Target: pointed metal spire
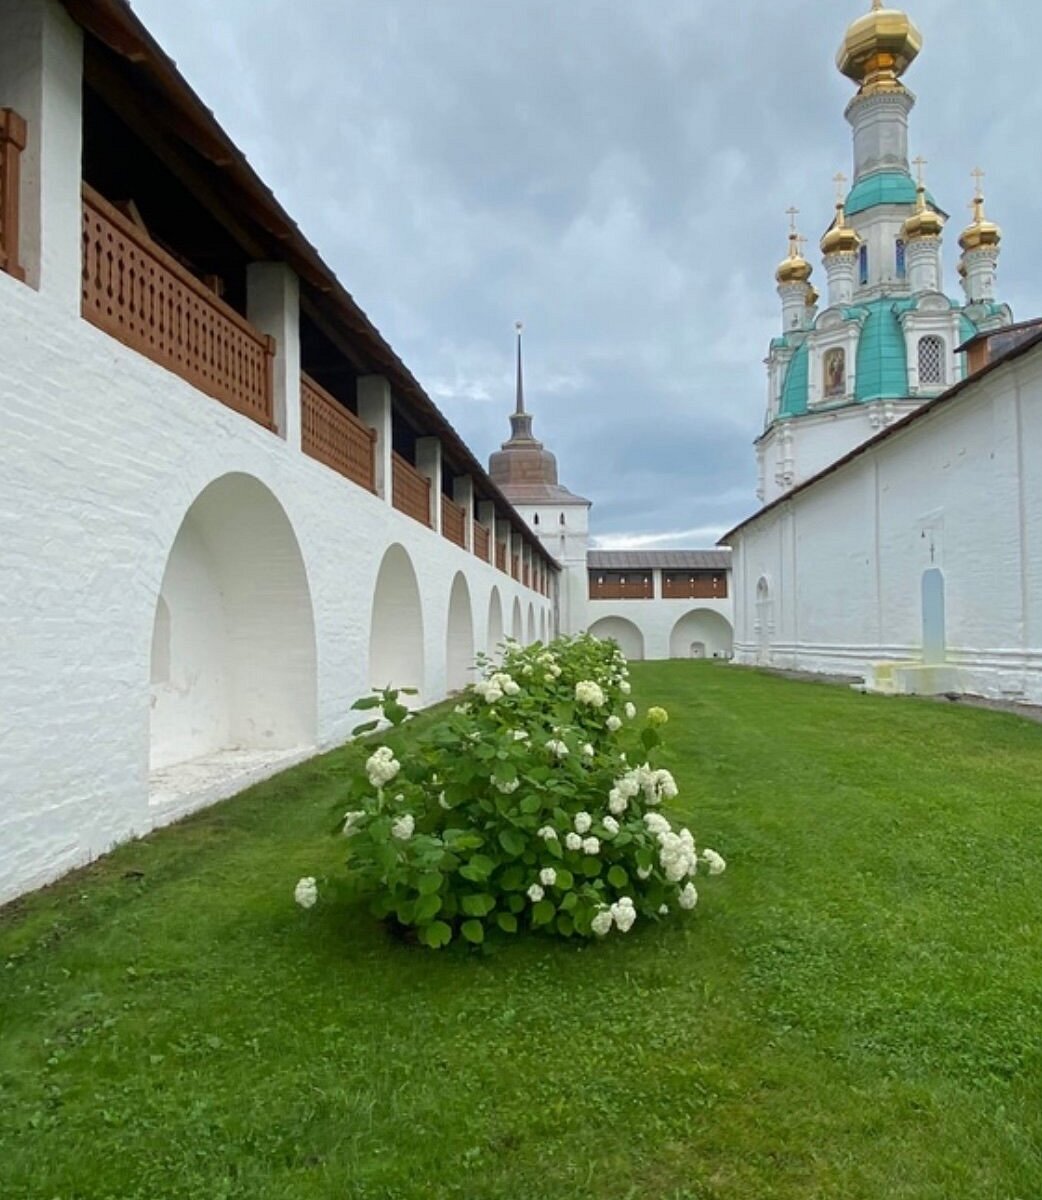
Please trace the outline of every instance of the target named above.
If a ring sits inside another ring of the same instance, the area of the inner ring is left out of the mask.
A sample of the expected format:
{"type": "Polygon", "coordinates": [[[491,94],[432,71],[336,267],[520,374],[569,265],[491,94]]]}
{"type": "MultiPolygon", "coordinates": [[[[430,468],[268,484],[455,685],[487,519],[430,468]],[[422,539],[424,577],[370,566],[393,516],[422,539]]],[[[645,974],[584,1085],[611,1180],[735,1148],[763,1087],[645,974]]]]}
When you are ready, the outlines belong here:
{"type": "Polygon", "coordinates": [[[522,336],[523,324],[519,319],[515,324],[517,343],[516,402],[515,415],[521,415],[525,413],[523,385],[522,358],[522,336]]]}

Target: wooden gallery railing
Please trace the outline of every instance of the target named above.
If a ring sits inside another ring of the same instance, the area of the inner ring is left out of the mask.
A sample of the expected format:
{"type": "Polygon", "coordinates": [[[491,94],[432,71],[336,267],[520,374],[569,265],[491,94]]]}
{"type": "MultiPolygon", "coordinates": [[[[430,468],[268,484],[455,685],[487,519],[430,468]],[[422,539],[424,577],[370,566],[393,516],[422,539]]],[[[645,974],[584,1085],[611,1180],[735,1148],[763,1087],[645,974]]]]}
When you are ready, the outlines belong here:
{"type": "Polygon", "coordinates": [[[489,559],[489,531],[485,526],[475,521],[473,528],[474,538],[473,553],[487,563],[489,559]]]}
{"type": "Polygon", "coordinates": [[[301,375],[301,445],[303,452],[370,491],[375,491],[375,453],[376,431],[367,426],[306,374],[301,375]]]}
{"type": "Polygon", "coordinates": [[[26,144],[26,122],[12,109],[0,109],[0,269],[24,282],[25,274],[19,260],[19,213],[20,155],[26,144]]]}
{"type": "Polygon", "coordinates": [[[86,184],[83,188],[83,216],[82,313],[86,320],[214,398],[269,429],[274,429],[272,402],[272,375],[273,339],[262,334],[148,237],[139,227],[86,184]]]}
{"type": "Polygon", "coordinates": [[[591,576],[589,582],[589,600],[641,600],[654,598],[654,586],[652,577],[645,579],[639,577],[629,581],[595,579],[591,576]]]}
{"type": "Polygon", "coordinates": [[[515,555],[511,557],[511,569],[510,573],[512,578],[516,580],[520,580],[520,560],[519,556],[515,555]]]}
{"type": "Polygon", "coordinates": [[[431,526],[430,493],[430,481],[396,452],[392,452],[392,489],[393,507],[429,527],[431,526]]]}
{"type": "Polygon", "coordinates": [[[442,530],[443,536],[461,548],[466,548],[466,539],[465,535],[466,523],[466,510],[448,497],[443,494],[442,499],[442,530]]]}
{"type": "Polygon", "coordinates": [[[497,542],[495,548],[495,566],[501,571],[506,572],[506,548],[505,543],[497,542]]]}

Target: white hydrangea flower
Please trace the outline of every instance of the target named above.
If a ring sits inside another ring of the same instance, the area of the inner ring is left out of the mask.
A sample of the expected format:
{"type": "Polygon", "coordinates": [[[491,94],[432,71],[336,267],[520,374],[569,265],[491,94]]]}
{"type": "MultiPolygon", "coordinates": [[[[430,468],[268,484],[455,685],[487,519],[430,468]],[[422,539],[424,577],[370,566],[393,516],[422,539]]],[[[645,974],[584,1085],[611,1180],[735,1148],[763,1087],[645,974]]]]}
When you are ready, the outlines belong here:
{"type": "Polygon", "coordinates": [[[591,836],[586,838],[582,842],[582,849],[585,854],[591,856],[596,856],[600,851],[600,842],[598,838],[591,836]]]}
{"type": "Polygon", "coordinates": [[[711,875],[717,875],[723,873],[726,869],[726,860],[714,850],[707,848],[702,851],[702,861],[706,863],[708,867],[708,873],[711,875]]]}
{"type": "Polygon", "coordinates": [[[688,882],[679,894],[678,901],[682,909],[691,910],[696,906],[698,898],[698,894],[694,884],[688,882]]]}
{"type": "Polygon", "coordinates": [[[410,839],[413,835],[415,827],[415,820],[412,814],[405,814],[394,821],[391,828],[392,836],[397,839],[405,841],[410,839]]]}
{"type": "Polygon", "coordinates": [[[527,731],[518,729],[513,731],[512,737],[515,742],[524,741],[530,741],[530,735],[527,731]]]}
{"type": "Polygon", "coordinates": [[[380,789],[394,778],[400,770],[401,764],[395,759],[393,751],[387,747],[380,747],[367,759],[365,770],[370,783],[373,787],[380,789]]]}
{"type": "Polygon", "coordinates": [[[445,810],[450,810],[451,806],[446,799],[445,792],[441,791],[438,797],[438,803],[441,808],[445,810]]]}
{"type": "Polygon", "coordinates": [[[649,722],[653,725],[661,725],[667,723],[668,719],[668,711],[659,706],[653,706],[648,709],[647,715],[649,722]]]}
{"type": "Polygon", "coordinates": [[[646,881],[651,875],[653,870],[649,867],[641,867],[637,869],[638,878],[642,881],[646,881]]]}
{"type": "Polygon", "coordinates": [[[566,835],[565,842],[566,848],[571,851],[579,851],[582,847],[582,838],[576,833],[570,832],[566,835]]]}
{"type": "Polygon", "coordinates": [[[639,769],[637,770],[628,772],[615,781],[615,787],[619,794],[628,800],[634,798],[639,794],[641,787],[639,780],[639,769]]]}
{"type": "Polygon", "coordinates": [[[624,695],[630,695],[632,690],[630,683],[623,676],[618,684],[620,692],[624,695]]]}
{"type": "Polygon", "coordinates": [[[608,730],[613,733],[618,731],[622,725],[621,719],[617,715],[612,715],[607,719],[605,723],[608,730]]]}
{"type": "Polygon", "coordinates": [[[588,705],[595,708],[602,708],[605,702],[604,692],[598,683],[590,680],[582,680],[575,685],[575,699],[577,703],[588,705]]]}
{"type": "Polygon", "coordinates": [[[551,739],[545,743],[545,748],[558,759],[562,759],[568,756],[569,752],[567,745],[563,741],[556,739],[551,739]]]}
{"type": "Polygon", "coordinates": [[[543,887],[537,883],[533,883],[527,890],[527,894],[529,898],[533,903],[537,903],[543,899],[545,894],[543,887]]]}
{"type": "Polygon", "coordinates": [[[624,933],[628,932],[635,922],[637,915],[632,898],[622,897],[612,905],[610,910],[615,924],[620,931],[624,933]]]}
{"type": "Polygon", "coordinates": [[[499,782],[494,776],[490,776],[490,781],[502,794],[509,795],[515,792],[520,787],[520,779],[516,778],[514,780],[506,782],[499,782]]]}
{"type": "Polygon", "coordinates": [[[583,811],[575,815],[573,824],[577,834],[584,834],[588,833],[592,825],[592,818],[589,813],[583,811]]]}
{"type": "Polygon", "coordinates": [[[556,884],[557,876],[556,870],[552,867],[545,867],[540,872],[539,879],[541,884],[545,887],[551,887],[556,884]]]}
{"type": "Polygon", "coordinates": [[[613,787],[609,793],[608,806],[611,813],[616,816],[622,815],[626,810],[628,806],[628,801],[626,797],[621,794],[617,788],[613,787]]]}
{"type": "Polygon", "coordinates": [[[666,834],[671,832],[671,826],[667,819],[658,813],[649,812],[644,814],[644,822],[646,827],[651,834],[656,835],[666,834]]]}
{"type": "Polygon", "coordinates": [[[602,818],[602,825],[609,835],[613,837],[618,833],[620,827],[618,821],[612,816],[609,815],[602,818]]]}
{"type": "Polygon", "coordinates": [[[474,686],[475,693],[483,699],[490,705],[494,704],[503,698],[503,690],[491,680],[478,681],[474,686]]]}
{"type": "Polygon", "coordinates": [[[558,839],[558,832],[551,826],[543,826],[538,832],[537,836],[545,841],[556,840],[558,839]]]}
{"type": "Polygon", "coordinates": [[[510,696],[517,695],[520,691],[520,686],[507,672],[496,672],[490,678],[490,683],[492,687],[497,689],[503,694],[510,696]]]}
{"type": "Polygon", "coordinates": [[[297,883],[294,890],[294,898],[297,904],[305,909],[309,909],[315,905],[318,895],[315,877],[302,877],[297,883]]]}
{"type": "Polygon", "coordinates": [[[359,822],[367,814],[362,810],[354,810],[345,813],[343,832],[344,836],[350,836],[359,822]]]}
{"type": "Polygon", "coordinates": [[[469,703],[462,703],[455,706],[454,713],[458,715],[467,715],[471,711],[469,703]]]}
{"type": "Polygon", "coordinates": [[[698,859],[693,837],[688,829],[683,829],[679,834],[671,832],[661,832],[657,834],[660,847],[660,864],[670,882],[679,882],[696,872],[698,859]]]}
{"type": "Polygon", "coordinates": [[[627,701],[624,707],[624,710],[626,718],[632,720],[636,715],[636,706],[631,701],[627,701]]]}
{"type": "Polygon", "coordinates": [[[531,676],[533,672],[533,668],[531,664],[524,664],[521,669],[520,672],[521,675],[527,677],[531,676]]]}
{"type": "Polygon", "coordinates": [[[591,926],[593,933],[602,937],[606,935],[610,932],[614,919],[611,909],[603,908],[592,919],[591,926]]]}
{"type": "Polygon", "coordinates": [[[555,663],[549,668],[549,672],[553,679],[559,678],[562,673],[562,668],[555,663]]]}
{"type": "Polygon", "coordinates": [[[657,911],[660,916],[667,916],[669,912],[668,905],[662,904],[657,911]]]}
{"type": "Polygon", "coordinates": [[[595,757],[595,751],[593,745],[589,743],[584,743],[581,749],[581,752],[584,757],[591,758],[595,757]]]}

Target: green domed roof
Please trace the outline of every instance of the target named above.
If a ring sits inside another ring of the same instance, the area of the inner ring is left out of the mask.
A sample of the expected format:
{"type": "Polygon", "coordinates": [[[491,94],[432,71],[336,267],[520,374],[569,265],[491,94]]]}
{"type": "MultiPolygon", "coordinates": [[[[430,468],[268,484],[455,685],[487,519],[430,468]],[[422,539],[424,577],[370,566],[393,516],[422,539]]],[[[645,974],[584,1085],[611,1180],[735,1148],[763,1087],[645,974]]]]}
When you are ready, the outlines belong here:
{"type": "Polygon", "coordinates": [[[809,346],[805,340],[797,348],[788,366],[782,390],[779,407],[779,416],[792,416],[806,413],[808,408],[809,372],[809,346]]]}
{"type": "MultiPolygon", "coordinates": [[[[845,213],[849,217],[879,205],[889,204],[915,206],[917,199],[916,183],[908,173],[901,171],[883,171],[868,175],[859,180],[850,191],[846,200],[845,213]]],[[[946,217],[928,190],[926,196],[931,207],[946,217]]]]}
{"type": "Polygon", "coordinates": [[[915,307],[915,300],[896,301],[882,298],[847,310],[847,315],[852,319],[863,317],[857,352],[855,398],[856,402],[867,402],[872,400],[905,398],[909,395],[907,354],[904,332],[899,320],[901,312],[915,307]]]}

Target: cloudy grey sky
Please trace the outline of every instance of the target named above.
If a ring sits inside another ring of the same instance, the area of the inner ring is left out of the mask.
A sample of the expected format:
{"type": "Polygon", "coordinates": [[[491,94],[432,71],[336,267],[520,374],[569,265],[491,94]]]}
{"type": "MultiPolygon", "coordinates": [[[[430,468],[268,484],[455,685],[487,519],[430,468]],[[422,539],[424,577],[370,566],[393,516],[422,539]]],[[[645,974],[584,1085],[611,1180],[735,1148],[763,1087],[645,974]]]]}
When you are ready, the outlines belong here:
{"type": "MultiPolygon", "coordinates": [[[[538,434],[558,455],[562,482],[594,501],[593,528],[602,545],[705,545],[755,507],[753,442],[765,405],[764,353],[780,322],[772,272],[785,251],[786,208],[795,202],[812,248],[831,217],[834,174],[850,170],[849,128],[841,115],[852,90],[833,65],[846,24],[870,8],[866,0],[343,0],[133,0],[135,9],[387,339],[483,461],[505,436],[512,397],[513,320],[526,322],[526,390],[538,434]]],[[[920,98],[912,117],[912,152],[925,154],[930,189],[954,219],[946,244],[947,290],[955,292],[955,240],[966,219],[975,165],[986,168],[989,214],[1005,228],[1000,290],[1020,318],[1042,313],[1042,242],[1040,234],[1042,91],[1038,75],[1042,6],[1034,0],[909,0],[926,46],[905,80],[920,98]]]]}

